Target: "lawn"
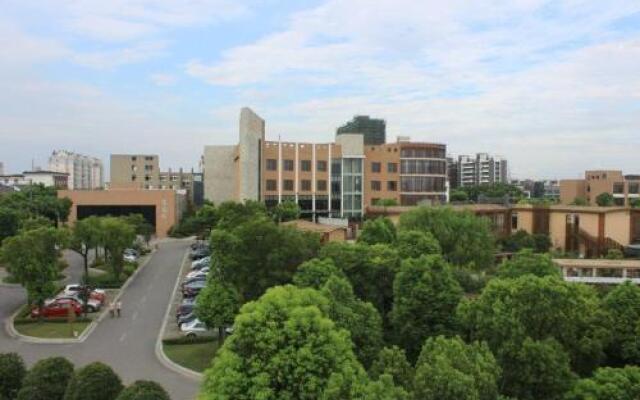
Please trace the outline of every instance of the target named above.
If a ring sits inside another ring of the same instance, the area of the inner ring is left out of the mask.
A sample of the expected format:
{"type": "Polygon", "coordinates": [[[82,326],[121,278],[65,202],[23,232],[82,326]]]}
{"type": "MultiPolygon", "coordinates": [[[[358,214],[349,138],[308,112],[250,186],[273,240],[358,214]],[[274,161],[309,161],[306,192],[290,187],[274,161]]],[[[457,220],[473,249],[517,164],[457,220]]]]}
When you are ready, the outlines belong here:
{"type": "Polygon", "coordinates": [[[217,341],[211,342],[187,344],[164,344],[163,347],[166,356],[174,362],[182,366],[198,372],[202,372],[209,367],[217,351],[218,347],[217,341]]]}
{"type": "MultiPolygon", "coordinates": [[[[44,338],[74,338],[68,323],[40,322],[30,323],[14,324],[15,328],[20,334],[33,337],[44,338]]],[[[91,323],[87,322],[73,322],[73,329],[80,335],[87,327],[91,323]]]]}

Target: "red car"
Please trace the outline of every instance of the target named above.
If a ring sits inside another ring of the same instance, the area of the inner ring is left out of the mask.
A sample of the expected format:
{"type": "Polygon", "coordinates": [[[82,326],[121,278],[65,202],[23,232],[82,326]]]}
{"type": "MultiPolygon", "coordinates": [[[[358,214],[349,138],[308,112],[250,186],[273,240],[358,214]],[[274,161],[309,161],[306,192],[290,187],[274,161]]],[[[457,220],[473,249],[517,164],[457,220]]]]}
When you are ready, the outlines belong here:
{"type": "Polygon", "coordinates": [[[31,314],[32,319],[42,316],[46,318],[55,317],[67,317],[69,314],[69,309],[72,308],[76,316],[80,316],[82,313],[82,305],[78,302],[72,299],[66,298],[61,298],[59,299],[47,300],[43,308],[42,309],[36,308],[32,309],[31,314]]]}

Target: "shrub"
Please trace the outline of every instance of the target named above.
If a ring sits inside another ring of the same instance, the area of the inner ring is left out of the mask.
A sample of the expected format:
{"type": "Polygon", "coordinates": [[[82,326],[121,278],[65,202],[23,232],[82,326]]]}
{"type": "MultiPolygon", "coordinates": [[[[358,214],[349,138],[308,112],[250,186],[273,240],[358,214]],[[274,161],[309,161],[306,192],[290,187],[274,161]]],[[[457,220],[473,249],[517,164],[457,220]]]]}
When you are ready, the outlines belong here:
{"type": "Polygon", "coordinates": [[[22,359],[17,353],[4,353],[0,355],[0,399],[14,399],[16,395],[22,386],[22,382],[26,373],[26,369],[22,359]]]}
{"type": "Polygon", "coordinates": [[[78,371],[70,381],[63,400],[114,400],[122,390],[123,386],[119,377],[109,366],[99,362],[95,362],[86,366],[78,371]]]}
{"type": "Polygon", "coordinates": [[[70,380],[73,376],[74,370],[73,364],[63,357],[52,357],[38,361],[26,375],[23,381],[23,385],[18,393],[17,400],[63,400],[66,389],[70,380]]]}
{"type": "Polygon", "coordinates": [[[123,390],[117,398],[116,400],[170,400],[170,398],[166,391],[158,383],[151,381],[140,380],[135,382],[123,390]]]}

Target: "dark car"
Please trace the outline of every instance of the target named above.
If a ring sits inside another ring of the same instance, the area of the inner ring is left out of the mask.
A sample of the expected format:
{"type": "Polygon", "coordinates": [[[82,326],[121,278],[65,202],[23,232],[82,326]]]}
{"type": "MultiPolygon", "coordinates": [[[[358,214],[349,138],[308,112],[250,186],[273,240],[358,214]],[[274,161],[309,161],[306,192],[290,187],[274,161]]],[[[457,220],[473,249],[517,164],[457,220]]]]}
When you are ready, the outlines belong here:
{"type": "Polygon", "coordinates": [[[210,255],[210,250],[207,248],[199,248],[191,252],[190,256],[192,260],[198,260],[206,257],[210,255]]]}
{"type": "Polygon", "coordinates": [[[177,324],[179,328],[182,324],[188,323],[193,321],[197,318],[194,312],[190,312],[192,313],[181,315],[181,316],[177,318],[177,324]]]}
{"type": "Polygon", "coordinates": [[[185,279],[182,283],[182,287],[186,286],[195,282],[204,281],[208,280],[206,275],[199,275],[201,276],[196,276],[189,278],[185,279]]]}
{"type": "Polygon", "coordinates": [[[187,314],[191,313],[194,310],[195,306],[195,298],[185,298],[180,305],[179,304],[176,310],[176,317],[187,314]]]}
{"type": "Polygon", "coordinates": [[[206,286],[206,281],[195,281],[182,287],[182,293],[184,297],[193,297],[197,296],[202,289],[206,286]]]}
{"type": "Polygon", "coordinates": [[[640,258],[640,244],[632,244],[627,246],[626,245],[624,253],[626,257],[635,258],[640,258]]]}

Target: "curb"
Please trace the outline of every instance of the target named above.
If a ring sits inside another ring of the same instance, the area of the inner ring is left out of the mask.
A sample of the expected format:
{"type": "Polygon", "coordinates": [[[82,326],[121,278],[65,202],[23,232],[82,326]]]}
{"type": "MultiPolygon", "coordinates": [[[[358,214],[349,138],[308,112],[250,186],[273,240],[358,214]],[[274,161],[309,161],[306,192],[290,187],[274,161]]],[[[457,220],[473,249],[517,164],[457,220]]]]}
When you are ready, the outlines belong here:
{"type": "MultiPolygon", "coordinates": [[[[37,344],[72,344],[83,343],[96,328],[101,321],[105,318],[108,312],[107,308],[104,309],[96,319],[94,319],[78,338],[72,339],[52,339],[38,338],[21,334],[16,330],[13,322],[15,318],[19,313],[22,307],[21,307],[9,317],[5,321],[5,330],[9,336],[22,342],[37,344]]],[[[148,256],[134,272],[125,282],[121,287],[118,293],[112,302],[116,302],[122,295],[129,285],[146,266],[154,255],[156,250],[154,248],[148,256]]]]}
{"type": "Polygon", "coordinates": [[[187,264],[188,250],[187,250],[183,258],[179,273],[176,279],[172,293],[164,315],[163,322],[156,341],[155,348],[155,353],[157,358],[163,366],[185,377],[189,378],[198,382],[202,381],[204,375],[176,363],[169,359],[164,352],[162,340],[165,332],[170,313],[180,282],[183,270],[187,264]]]}

